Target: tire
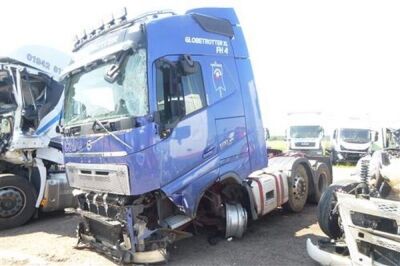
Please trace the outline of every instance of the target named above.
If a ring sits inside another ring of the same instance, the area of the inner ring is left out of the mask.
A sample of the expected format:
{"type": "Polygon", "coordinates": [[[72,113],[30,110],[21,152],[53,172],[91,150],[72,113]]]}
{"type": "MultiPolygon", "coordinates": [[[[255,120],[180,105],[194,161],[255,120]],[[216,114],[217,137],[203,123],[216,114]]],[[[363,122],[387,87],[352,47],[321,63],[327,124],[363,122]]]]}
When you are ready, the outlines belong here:
{"type": "Polygon", "coordinates": [[[35,204],[37,197],[36,192],[33,186],[25,179],[19,176],[14,175],[10,174],[2,174],[0,177],[0,230],[7,229],[14,227],[17,227],[24,224],[31,219],[35,211],[35,204]]]}
{"type": "Polygon", "coordinates": [[[337,199],[335,193],[338,189],[343,188],[342,186],[338,185],[330,185],[323,194],[319,202],[317,209],[317,216],[319,225],[322,231],[329,237],[333,239],[339,239],[343,234],[339,224],[339,213],[333,213],[333,209],[336,207],[337,199]]]}
{"type": "Polygon", "coordinates": [[[305,168],[302,164],[297,164],[292,171],[291,176],[288,181],[288,185],[289,189],[288,194],[289,198],[287,202],[282,206],[287,210],[293,212],[298,212],[302,211],[304,207],[307,200],[309,187],[309,177],[305,168]]]}
{"type": "Polygon", "coordinates": [[[318,165],[315,173],[317,177],[316,183],[314,183],[314,190],[312,195],[311,196],[310,201],[313,203],[318,203],[320,200],[324,192],[332,183],[332,176],[330,171],[328,167],[325,163],[319,163],[318,165]]]}

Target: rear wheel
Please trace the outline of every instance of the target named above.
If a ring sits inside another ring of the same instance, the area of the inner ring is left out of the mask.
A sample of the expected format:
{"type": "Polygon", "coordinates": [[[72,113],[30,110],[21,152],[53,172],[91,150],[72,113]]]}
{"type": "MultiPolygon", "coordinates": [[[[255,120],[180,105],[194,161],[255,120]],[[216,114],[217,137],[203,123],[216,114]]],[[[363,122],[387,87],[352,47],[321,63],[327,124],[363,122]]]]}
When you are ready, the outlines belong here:
{"type": "Polygon", "coordinates": [[[311,196],[311,202],[316,203],[320,201],[322,195],[327,188],[331,185],[332,181],[332,176],[330,171],[328,167],[325,163],[319,163],[316,170],[317,181],[314,185],[314,190],[312,195],[311,196]]]}
{"type": "Polygon", "coordinates": [[[35,210],[36,192],[32,185],[25,179],[19,176],[14,175],[10,174],[4,174],[0,176],[0,230],[19,226],[27,222],[33,215],[35,210]]]}
{"type": "Polygon", "coordinates": [[[326,189],[322,196],[318,205],[317,213],[318,221],[320,227],[323,232],[329,237],[334,239],[338,239],[342,236],[342,232],[340,228],[339,221],[339,216],[338,211],[334,212],[337,202],[337,200],[335,192],[343,187],[339,185],[332,185],[326,189]]]}
{"type": "Polygon", "coordinates": [[[306,170],[304,166],[299,163],[292,172],[290,177],[288,181],[289,189],[289,197],[288,201],[282,206],[286,209],[293,212],[298,212],[302,211],[306,202],[308,194],[309,186],[309,178],[306,170]]]}

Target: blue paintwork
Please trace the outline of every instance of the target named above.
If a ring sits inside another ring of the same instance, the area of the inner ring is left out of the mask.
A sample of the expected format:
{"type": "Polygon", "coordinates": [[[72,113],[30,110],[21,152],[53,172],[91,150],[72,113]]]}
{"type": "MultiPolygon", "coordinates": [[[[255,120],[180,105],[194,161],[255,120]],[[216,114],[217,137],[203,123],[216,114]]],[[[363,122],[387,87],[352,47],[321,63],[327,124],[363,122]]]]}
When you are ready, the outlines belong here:
{"type": "Polygon", "coordinates": [[[131,150],[108,135],[93,144],[89,151],[86,146],[88,141],[95,141],[99,136],[64,137],[63,145],[66,156],[64,162],[118,164],[126,164],[129,168],[132,195],[137,195],[160,189],[187,215],[194,216],[201,196],[206,189],[227,173],[237,176],[243,180],[253,171],[267,166],[267,159],[263,128],[252,71],[244,38],[237,18],[233,9],[219,8],[207,8],[188,11],[185,15],[167,17],[147,22],[145,26],[148,54],[148,75],[150,115],[156,110],[155,67],[154,62],[158,59],[164,57],[172,60],[183,54],[191,54],[194,60],[201,64],[207,99],[207,107],[195,112],[178,123],[168,138],[162,140],[157,133],[158,127],[154,122],[151,115],[142,119],[140,127],[113,133],[131,145],[131,150]],[[233,40],[225,36],[206,32],[197,24],[190,14],[194,12],[228,19],[234,27],[235,36],[233,40]],[[69,157],[67,153],[82,152],[112,152],[115,151],[126,151],[129,155],[122,157],[107,157],[103,158],[83,157],[69,157]],[[225,54],[217,54],[215,46],[187,42],[188,37],[205,38],[226,42],[225,54]],[[222,65],[224,81],[218,80],[219,84],[223,84],[223,90],[217,90],[214,74],[215,65],[222,65]]]}
{"type": "Polygon", "coordinates": [[[35,133],[36,135],[40,135],[46,132],[52,127],[58,123],[61,117],[61,112],[54,117],[47,123],[43,126],[37,129],[35,133]]]}

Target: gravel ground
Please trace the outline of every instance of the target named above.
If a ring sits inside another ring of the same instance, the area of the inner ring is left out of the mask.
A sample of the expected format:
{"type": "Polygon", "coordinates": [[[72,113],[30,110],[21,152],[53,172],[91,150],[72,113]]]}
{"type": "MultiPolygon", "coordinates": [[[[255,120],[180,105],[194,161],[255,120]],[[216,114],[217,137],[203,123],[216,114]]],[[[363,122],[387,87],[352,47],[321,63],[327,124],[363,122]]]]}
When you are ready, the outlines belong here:
{"type": "MultiPolygon", "coordinates": [[[[298,214],[288,213],[282,210],[277,210],[250,225],[243,239],[230,241],[222,240],[212,247],[207,240],[207,234],[200,234],[192,238],[180,241],[171,251],[169,265],[283,265],[287,266],[294,265],[316,265],[308,256],[305,249],[305,242],[307,238],[314,239],[322,234],[316,221],[316,205],[307,205],[304,211],[298,214]]],[[[0,265],[116,265],[111,261],[97,253],[86,249],[80,250],[72,248],[76,244],[75,229],[78,219],[75,215],[62,213],[43,214],[40,219],[31,222],[25,226],[0,232],[0,265]]],[[[334,181],[349,176],[353,169],[348,167],[334,167],[334,181]]]]}

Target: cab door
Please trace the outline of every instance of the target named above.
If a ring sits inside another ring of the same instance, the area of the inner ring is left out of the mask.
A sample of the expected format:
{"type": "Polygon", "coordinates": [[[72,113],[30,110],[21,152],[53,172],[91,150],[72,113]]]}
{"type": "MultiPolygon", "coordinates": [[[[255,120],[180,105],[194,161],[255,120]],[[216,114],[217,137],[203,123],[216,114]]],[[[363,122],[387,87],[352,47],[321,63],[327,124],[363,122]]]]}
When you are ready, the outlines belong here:
{"type": "Polygon", "coordinates": [[[207,169],[214,170],[216,166],[210,166],[211,161],[217,152],[217,146],[215,132],[215,124],[207,108],[207,97],[205,92],[202,67],[197,57],[193,57],[185,55],[163,57],[154,63],[155,83],[156,90],[155,101],[156,108],[155,119],[155,124],[157,128],[158,142],[155,147],[159,157],[161,181],[161,187],[178,178],[184,183],[189,183],[193,182],[200,177],[208,173],[207,169]]]}

